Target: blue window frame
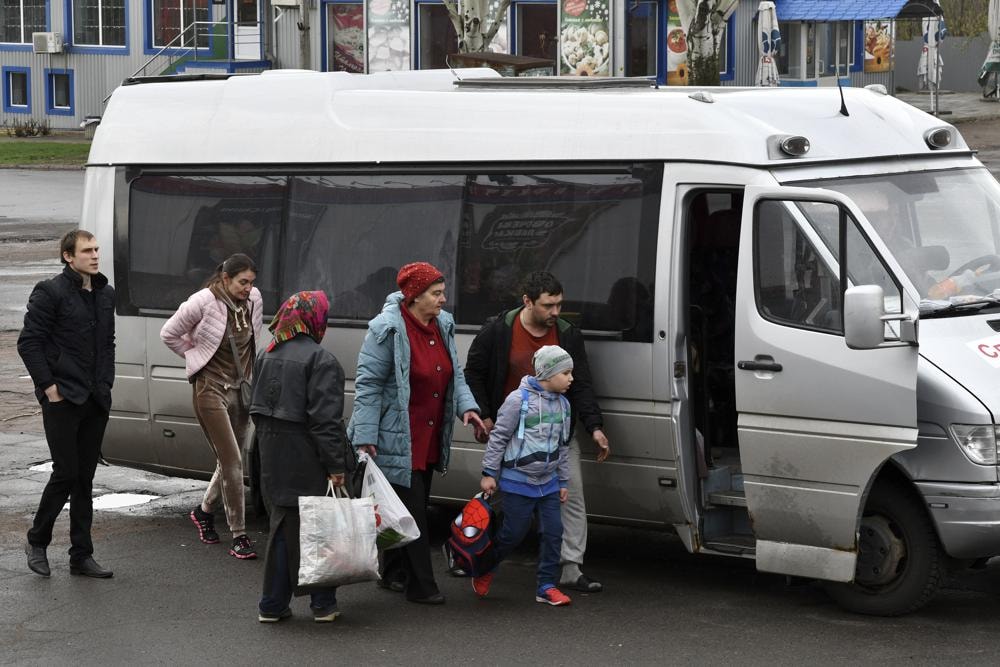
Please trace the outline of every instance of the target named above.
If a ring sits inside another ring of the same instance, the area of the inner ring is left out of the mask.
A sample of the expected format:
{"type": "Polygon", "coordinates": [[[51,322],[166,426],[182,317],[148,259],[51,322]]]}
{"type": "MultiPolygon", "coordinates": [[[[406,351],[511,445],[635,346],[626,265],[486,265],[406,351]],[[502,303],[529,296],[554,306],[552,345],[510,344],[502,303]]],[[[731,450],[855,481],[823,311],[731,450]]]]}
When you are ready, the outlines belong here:
{"type": "Polygon", "coordinates": [[[558,21],[558,8],[555,0],[513,0],[510,6],[510,20],[509,31],[510,37],[509,50],[512,54],[550,59],[557,67],[559,30],[558,21]]]}
{"type": "Polygon", "coordinates": [[[3,66],[1,75],[3,88],[2,95],[2,104],[3,112],[27,114],[31,113],[31,80],[30,69],[26,67],[3,66]]]}
{"type": "Polygon", "coordinates": [[[32,32],[47,32],[51,22],[49,0],[0,0],[0,51],[32,51],[32,32]]]}
{"type": "Polygon", "coordinates": [[[65,37],[68,52],[98,53],[112,55],[129,55],[129,0],[65,0],[65,37]]]}
{"type": "Polygon", "coordinates": [[[51,115],[65,115],[70,116],[75,115],[74,71],[70,69],[53,69],[45,68],[44,73],[46,114],[51,115]]]}
{"type": "Polygon", "coordinates": [[[443,68],[447,66],[446,55],[458,51],[458,38],[446,8],[441,0],[415,0],[413,7],[414,35],[415,41],[413,51],[413,69],[443,68]]]}

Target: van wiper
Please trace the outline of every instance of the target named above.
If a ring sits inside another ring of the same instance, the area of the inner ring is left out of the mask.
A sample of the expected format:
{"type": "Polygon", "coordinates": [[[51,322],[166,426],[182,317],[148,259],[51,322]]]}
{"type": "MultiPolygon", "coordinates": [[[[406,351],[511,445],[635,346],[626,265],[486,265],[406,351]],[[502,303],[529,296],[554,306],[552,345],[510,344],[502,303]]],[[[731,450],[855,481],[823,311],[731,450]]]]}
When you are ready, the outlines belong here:
{"type": "Polygon", "coordinates": [[[1000,305],[1000,296],[995,293],[990,295],[953,297],[947,300],[941,300],[923,299],[919,305],[919,313],[921,318],[928,318],[941,317],[960,312],[973,312],[981,310],[987,307],[1000,305]]]}

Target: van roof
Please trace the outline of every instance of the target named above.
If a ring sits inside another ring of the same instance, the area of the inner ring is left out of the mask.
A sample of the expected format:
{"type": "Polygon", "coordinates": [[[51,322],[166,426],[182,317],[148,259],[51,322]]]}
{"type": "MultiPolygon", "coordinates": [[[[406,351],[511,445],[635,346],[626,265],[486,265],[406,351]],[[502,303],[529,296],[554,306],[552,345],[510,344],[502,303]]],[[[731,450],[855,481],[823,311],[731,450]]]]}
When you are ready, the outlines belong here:
{"type": "Polygon", "coordinates": [[[492,70],[462,69],[360,75],[279,69],[255,75],[122,86],[113,93],[92,145],[89,164],[157,164],[214,165],[378,163],[666,160],[708,161],[761,166],[800,165],[804,162],[970,152],[957,131],[951,149],[931,151],[924,138],[927,131],[948,125],[888,95],[857,87],[842,89],[849,115],[842,115],[838,88],[655,88],[626,80],[605,79],[591,89],[579,79],[531,82],[500,78],[492,70]],[[774,150],[776,136],[804,135],[812,146],[806,157],[786,158],[774,150]]]}

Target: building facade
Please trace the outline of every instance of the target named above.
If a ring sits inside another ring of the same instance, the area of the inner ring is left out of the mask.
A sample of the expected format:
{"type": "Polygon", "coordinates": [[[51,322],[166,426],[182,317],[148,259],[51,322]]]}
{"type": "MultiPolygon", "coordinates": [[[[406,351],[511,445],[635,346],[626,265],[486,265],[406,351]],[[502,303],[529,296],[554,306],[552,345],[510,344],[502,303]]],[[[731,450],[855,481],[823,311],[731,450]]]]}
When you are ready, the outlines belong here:
{"type": "MultiPolygon", "coordinates": [[[[78,128],[89,117],[101,117],[108,95],[128,77],[205,72],[239,73],[281,68],[360,72],[448,67],[457,47],[456,34],[442,0],[0,0],[0,71],[2,75],[2,122],[46,121],[54,128],[78,128]]],[[[559,75],[651,77],[662,85],[687,84],[687,43],[674,0],[512,0],[489,48],[493,51],[548,61],[551,66],[531,71],[559,75]]],[[[783,44],[776,57],[782,85],[864,85],[879,82],[892,90],[893,20],[928,15],[935,11],[933,0],[775,0],[783,44]]],[[[759,61],[757,19],[759,0],[740,0],[719,37],[720,80],[726,85],[752,86],[759,61]]]]}

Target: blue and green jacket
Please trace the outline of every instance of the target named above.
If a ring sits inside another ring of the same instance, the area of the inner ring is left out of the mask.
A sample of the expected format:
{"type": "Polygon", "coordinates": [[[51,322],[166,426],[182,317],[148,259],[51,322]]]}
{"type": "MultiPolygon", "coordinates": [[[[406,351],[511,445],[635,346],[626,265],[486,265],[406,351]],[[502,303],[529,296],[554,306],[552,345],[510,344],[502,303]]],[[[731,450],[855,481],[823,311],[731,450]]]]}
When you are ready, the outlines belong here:
{"type": "Polygon", "coordinates": [[[545,495],[567,486],[569,472],[568,444],[572,422],[570,403],[564,395],[544,390],[534,377],[525,375],[517,389],[510,393],[500,408],[484,454],[483,473],[499,480],[501,490],[527,495],[545,495]]]}

